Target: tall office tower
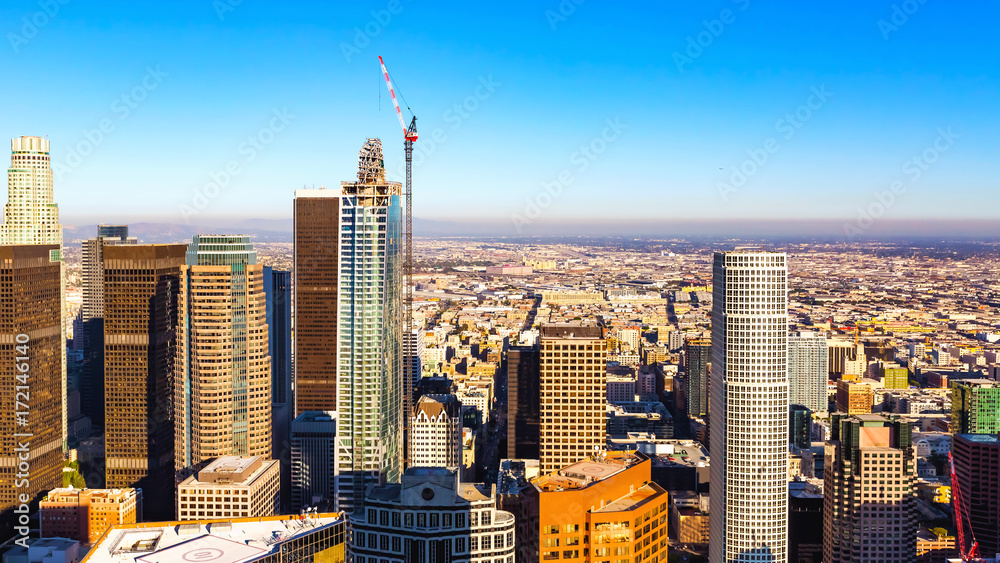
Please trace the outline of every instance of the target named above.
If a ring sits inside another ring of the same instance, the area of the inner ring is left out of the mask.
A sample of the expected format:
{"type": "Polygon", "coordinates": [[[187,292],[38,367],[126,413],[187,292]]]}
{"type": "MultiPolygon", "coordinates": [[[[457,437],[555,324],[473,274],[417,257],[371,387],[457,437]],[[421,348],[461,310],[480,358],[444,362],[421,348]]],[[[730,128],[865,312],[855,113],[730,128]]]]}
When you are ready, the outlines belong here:
{"type": "Polygon", "coordinates": [[[292,469],[291,484],[291,512],[296,513],[306,506],[313,506],[324,501],[332,503],[335,499],[335,480],[337,472],[336,453],[337,429],[336,413],[329,411],[306,411],[294,419],[291,426],[291,463],[292,469]]]}
{"type": "Polygon", "coordinates": [[[957,380],[951,382],[951,432],[958,434],[1000,434],[1000,383],[991,380],[981,379],[972,380],[957,380]]]}
{"type": "MultiPolygon", "coordinates": [[[[59,222],[59,210],[54,198],[52,169],[50,165],[49,140],[41,137],[23,136],[11,140],[11,165],[8,171],[8,200],[4,209],[4,220],[0,228],[0,245],[55,245],[60,246],[52,252],[52,259],[62,263],[61,247],[63,242],[62,226],[59,222]]],[[[65,297],[65,275],[60,273],[61,385],[61,436],[65,450],[67,437],[67,379],[65,297]]]]}
{"type": "Polygon", "coordinates": [[[913,562],[916,549],[917,520],[914,487],[916,476],[916,461],[912,445],[912,432],[910,424],[895,417],[867,414],[853,415],[833,414],[831,422],[831,440],[826,443],[824,471],[824,545],[823,562],[828,563],[890,563],[913,562]]]}
{"type": "Polygon", "coordinates": [[[812,412],[805,406],[792,403],[789,407],[789,438],[790,444],[803,449],[809,448],[811,444],[812,416],[812,412]]]}
{"type": "Polygon", "coordinates": [[[959,487],[964,505],[971,522],[971,530],[979,544],[979,553],[989,556],[1000,552],[1000,436],[985,434],[958,434],[953,437],[952,452],[956,475],[958,483],[952,483],[952,487],[959,487]]]}
{"type": "Polygon", "coordinates": [[[105,424],[104,401],[104,343],[103,339],[104,303],[104,272],[103,249],[105,245],[137,244],[137,239],[128,235],[128,225],[99,225],[97,236],[86,240],[82,245],[81,270],[82,299],[79,333],[74,322],[74,341],[79,340],[83,354],[79,385],[82,412],[91,419],[93,425],[103,428],[105,424]]]}
{"type": "Polygon", "coordinates": [[[714,562],[765,562],[782,563],[787,561],[788,386],[787,367],[787,267],[785,253],[739,249],[714,255],[712,328],[713,360],[710,425],[711,433],[710,560],[714,562]]]}
{"type": "Polygon", "coordinates": [[[398,481],[401,473],[402,451],[402,323],[401,184],[386,180],[380,140],[368,139],[360,150],[357,182],[342,182],[339,217],[334,220],[339,232],[339,243],[334,249],[339,255],[336,316],[338,451],[337,497],[339,509],[348,513],[362,507],[367,485],[398,481]]]}
{"type": "Polygon", "coordinates": [[[566,324],[554,324],[541,326],[540,345],[540,470],[542,474],[550,473],[588,457],[606,448],[606,341],[601,327],[566,324]]]}
{"type": "Polygon", "coordinates": [[[271,459],[278,460],[280,465],[281,485],[281,511],[290,511],[291,469],[289,453],[290,426],[293,418],[294,409],[292,391],[292,363],[291,350],[292,342],[291,289],[291,272],[278,270],[265,266],[263,270],[263,282],[266,305],[266,320],[268,327],[268,349],[271,360],[271,402],[272,438],[271,459]]]}
{"type": "Polygon", "coordinates": [[[802,405],[814,412],[826,412],[828,408],[828,397],[827,388],[829,364],[827,350],[827,341],[824,335],[807,332],[799,332],[788,337],[788,369],[789,403],[802,405]]]}
{"type": "Polygon", "coordinates": [[[410,467],[457,467],[462,465],[462,406],[455,395],[423,395],[414,407],[410,428],[410,467]]]}
{"type": "Polygon", "coordinates": [[[422,357],[425,347],[423,337],[423,331],[419,329],[414,329],[410,333],[402,332],[402,366],[403,384],[402,411],[404,415],[403,423],[405,444],[407,449],[406,460],[412,460],[412,453],[408,450],[410,442],[409,435],[409,425],[415,399],[414,392],[418,380],[421,376],[422,368],[422,357]]]}
{"type": "Polygon", "coordinates": [[[685,342],[685,367],[687,386],[687,416],[692,417],[705,417],[709,412],[709,391],[710,387],[709,374],[712,348],[710,339],[692,339],[685,342]]]}
{"type": "Polygon", "coordinates": [[[58,245],[0,245],[0,326],[0,402],[6,410],[0,420],[0,517],[6,530],[13,530],[13,510],[27,499],[33,503],[40,500],[40,495],[62,484],[62,437],[60,423],[64,397],[61,393],[61,275],[62,267],[58,245]]]}
{"type": "Polygon", "coordinates": [[[139,488],[143,490],[145,502],[144,515],[152,519],[173,520],[174,430],[173,391],[176,332],[181,275],[187,246],[182,244],[164,245],[111,245],[103,249],[104,291],[104,359],[105,447],[106,451],[105,486],[112,489],[139,488]]]}
{"type": "Polygon", "coordinates": [[[306,411],[337,411],[338,321],[338,299],[340,256],[340,213],[341,194],[339,190],[295,190],[293,217],[294,221],[294,315],[293,346],[295,391],[294,395],[295,417],[306,411]]]}
{"type": "Polygon", "coordinates": [[[540,386],[539,345],[532,346],[511,346],[507,352],[507,393],[508,397],[507,408],[507,459],[539,459],[540,386]]]}
{"type": "Polygon", "coordinates": [[[229,235],[196,235],[189,246],[181,273],[174,386],[175,436],[175,470],[185,471],[208,459],[223,456],[261,456],[267,459],[271,454],[271,371],[263,271],[249,236],[229,235]]]}

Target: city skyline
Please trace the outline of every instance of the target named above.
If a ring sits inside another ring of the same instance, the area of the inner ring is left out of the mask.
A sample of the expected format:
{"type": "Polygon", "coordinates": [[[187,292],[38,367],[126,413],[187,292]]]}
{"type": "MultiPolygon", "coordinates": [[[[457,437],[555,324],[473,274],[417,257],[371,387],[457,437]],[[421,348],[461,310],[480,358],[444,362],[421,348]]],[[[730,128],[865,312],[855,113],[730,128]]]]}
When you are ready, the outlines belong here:
{"type": "Polygon", "coordinates": [[[0,93],[12,134],[7,194],[0,225],[0,421],[0,553],[3,559],[133,563],[214,558],[246,563],[516,563],[523,561],[582,563],[1000,562],[996,500],[1000,495],[1000,225],[997,219],[1000,79],[990,25],[1000,6],[980,0],[955,6],[918,0],[789,7],[743,0],[615,5],[574,0],[480,4],[371,0],[350,4],[224,1],[136,5],[116,0],[30,0],[2,6],[13,86],[0,93]]]}
{"type": "Polygon", "coordinates": [[[218,2],[149,7],[107,2],[89,6],[65,5],[29,38],[22,28],[38,6],[6,7],[0,14],[15,24],[9,37],[12,71],[43,87],[38,101],[51,109],[41,114],[32,102],[5,94],[10,134],[47,135],[53,144],[57,195],[65,215],[81,221],[198,223],[208,217],[288,218],[291,191],[304,186],[332,185],[350,165],[349,151],[361,138],[380,137],[386,144],[389,179],[402,180],[402,140],[375,62],[381,53],[401,93],[420,121],[415,158],[415,217],[433,222],[448,219],[453,208],[470,221],[490,220],[508,234],[543,232],[548,225],[631,219],[825,219],[853,221],[900,181],[878,222],[990,217],[997,197],[995,178],[997,80],[984,26],[996,4],[951,8],[926,2],[897,15],[893,4],[801,8],[793,12],[740,0],[712,6],[638,6],[646,18],[596,5],[514,3],[489,9],[468,7],[449,13],[401,1],[336,7],[312,4],[296,14],[253,3],[218,2]],[[75,86],[71,98],[41,74],[64,69],[75,86]],[[611,186],[624,196],[607,201],[599,214],[589,205],[611,186]],[[479,206],[482,193],[509,193],[500,205],[479,206]],[[151,167],[165,170],[132,191],[138,173],[151,167]],[[71,41],[80,67],[68,68],[61,55],[71,41]],[[126,29],[110,22],[108,8],[134,24],[126,29]],[[477,15],[485,25],[467,29],[459,15],[477,15]],[[480,171],[498,162],[517,162],[486,176],[480,171]],[[213,178],[222,186],[216,196],[204,191],[213,178]],[[733,172],[745,166],[747,182],[733,181],[733,172]],[[599,30],[613,39],[594,42],[587,36],[599,30]],[[124,54],[116,49],[123,40],[136,46],[124,54]],[[477,177],[477,190],[468,190],[466,177],[477,177]],[[180,42],[189,49],[164,49],[180,42]],[[959,197],[935,198],[942,191],[959,197]]]}

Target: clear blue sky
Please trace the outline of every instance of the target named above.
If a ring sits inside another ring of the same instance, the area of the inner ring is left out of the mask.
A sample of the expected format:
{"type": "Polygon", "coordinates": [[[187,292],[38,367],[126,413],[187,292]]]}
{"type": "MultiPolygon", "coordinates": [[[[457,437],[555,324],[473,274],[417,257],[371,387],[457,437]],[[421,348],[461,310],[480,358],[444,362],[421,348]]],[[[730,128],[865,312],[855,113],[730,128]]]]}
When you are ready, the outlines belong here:
{"type": "Polygon", "coordinates": [[[289,218],[294,188],[337,184],[355,177],[357,151],[366,137],[382,137],[391,174],[401,180],[402,135],[379,75],[377,56],[381,55],[417,117],[421,138],[415,170],[415,215],[420,218],[510,221],[514,214],[526,215],[526,199],[546,204],[537,221],[705,218],[850,218],[898,179],[904,187],[884,215],[893,218],[997,218],[1000,201],[1000,54],[996,31],[1000,5],[994,1],[947,2],[943,0],[811,2],[747,0],[681,0],[629,3],[569,0],[490,2],[270,2],[262,0],[134,2],[67,0],[9,1],[2,4],[4,88],[0,92],[3,136],[46,135],[52,140],[54,162],[74,165],[56,177],[56,196],[64,217],[99,221],[182,220],[180,206],[198,204],[193,194],[233,160],[241,172],[201,212],[203,216],[289,218]],[[742,186],[721,198],[720,188],[755,150],[759,156],[767,145],[773,150],[742,186]],[[84,131],[101,127],[114,127],[79,163],[68,155],[73,147],[89,148],[84,131]],[[245,140],[273,123],[283,128],[251,159],[245,140]],[[916,176],[904,163],[928,149],[936,161],[916,176]],[[550,204],[541,187],[561,175],[572,180],[550,204]],[[626,126],[611,143],[597,142],[611,119],[626,126]],[[796,130],[779,120],[798,109],[806,118],[796,130]],[[593,142],[604,151],[590,159],[576,152],[593,142]],[[272,120],[275,109],[293,115],[286,124],[272,120]],[[832,93],[825,101],[811,97],[814,87],[832,93]],[[143,99],[126,106],[119,97],[132,93],[143,99]],[[959,138],[941,141],[938,131],[950,129],[959,138]],[[43,10],[46,1],[59,6],[51,18],[43,10]],[[456,104],[474,108],[463,115],[454,111],[456,104]],[[25,28],[24,17],[42,25],[25,28]],[[147,67],[162,73],[147,78],[147,67]]]}

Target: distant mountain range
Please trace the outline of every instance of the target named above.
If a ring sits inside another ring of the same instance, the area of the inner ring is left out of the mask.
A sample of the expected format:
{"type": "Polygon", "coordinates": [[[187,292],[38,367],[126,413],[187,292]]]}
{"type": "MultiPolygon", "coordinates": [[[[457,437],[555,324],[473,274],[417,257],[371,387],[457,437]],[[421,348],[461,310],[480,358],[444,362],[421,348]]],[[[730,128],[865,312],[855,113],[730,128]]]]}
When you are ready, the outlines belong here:
{"type": "MultiPolygon", "coordinates": [[[[659,221],[605,221],[541,222],[522,225],[519,232],[512,221],[492,220],[439,221],[417,218],[413,219],[416,237],[499,237],[504,238],[535,237],[640,237],[644,238],[733,237],[741,238],[763,237],[777,239],[810,239],[846,242],[845,227],[855,222],[836,220],[688,220],[666,219],[659,221]]],[[[130,234],[145,243],[189,242],[194,234],[248,234],[257,242],[292,242],[293,220],[289,219],[206,219],[192,224],[149,222],[130,223],[130,234]]],[[[990,241],[1000,239],[1000,221],[879,220],[858,236],[857,240],[873,240],[907,238],[956,238],[990,241]]],[[[64,224],[64,239],[70,244],[96,235],[97,225],[83,222],[75,224],[68,220],[64,224]]]]}

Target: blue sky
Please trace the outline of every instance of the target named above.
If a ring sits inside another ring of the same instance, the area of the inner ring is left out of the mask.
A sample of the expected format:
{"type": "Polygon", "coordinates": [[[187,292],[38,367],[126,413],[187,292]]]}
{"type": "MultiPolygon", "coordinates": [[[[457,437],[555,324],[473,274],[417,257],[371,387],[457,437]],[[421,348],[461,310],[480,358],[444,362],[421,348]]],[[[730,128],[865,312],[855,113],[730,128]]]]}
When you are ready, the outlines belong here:
{"type": "Polygon", "coordinates": [[[0,91],[4,135],[47,135],[52,141],[57,200],[67,221],[193,221],[211,217],[290,218],[294,188],[335,185],[356,175],[356,153],[367,136],[383,138],[390,175],[402,180],[402,135],[380,77],[377,56],[381,54],[419,121],[414,211],[417,218],[517,223],[749,218],[854,218],[894,184],[898,190],[881,215],[891,219],[997,218],[1000,201],[1000,46],[994,32],[1000,5],[994,1],[945,2],[941,0],[812,2],[737,0],[616,3],[581,0],[471,3],[406,0],[343,3],[218,0],[155,2],[16,0],[0,6],[6,86],[0,91]],[[228,174],[232,177],[217,193],[207,184],[228,174]]]}

